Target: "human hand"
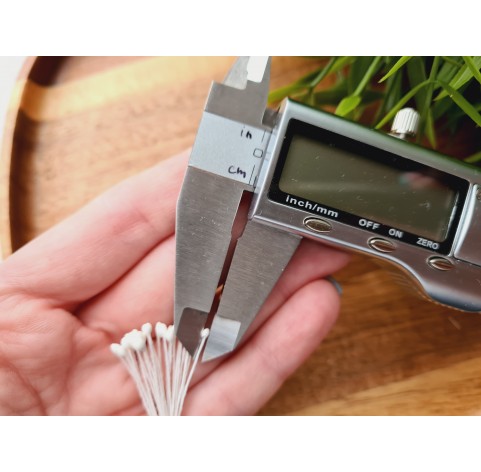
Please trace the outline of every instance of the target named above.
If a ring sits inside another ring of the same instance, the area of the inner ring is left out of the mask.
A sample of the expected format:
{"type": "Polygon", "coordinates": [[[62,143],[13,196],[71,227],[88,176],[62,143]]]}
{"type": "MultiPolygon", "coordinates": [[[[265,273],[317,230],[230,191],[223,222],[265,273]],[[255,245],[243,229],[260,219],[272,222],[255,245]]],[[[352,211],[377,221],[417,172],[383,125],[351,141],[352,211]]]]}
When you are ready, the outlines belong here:
{"type": "MultiPolygon", "coordinates": [[[[106,415],[121,414],[141,414],[143,409],[135,387],[123,366],[109,350],[110,343],[119,341],[123,334],[149,321],[172,324],[175,253],[174,226],[176,202],[187,160],[185,153],[118,185],[66,220],[23,247],[0,265],[0,414],[106,415]]],[[[187,397],[183,414],[251,414],[256,412],[319,344],[334,322],[338,311],[339,297],[333,286],[322,278],[342,267],[349,260],[345,254],[304,240],[299,249],[266,302],[242,346],[229,357],[199,365],[187,397]]]]}

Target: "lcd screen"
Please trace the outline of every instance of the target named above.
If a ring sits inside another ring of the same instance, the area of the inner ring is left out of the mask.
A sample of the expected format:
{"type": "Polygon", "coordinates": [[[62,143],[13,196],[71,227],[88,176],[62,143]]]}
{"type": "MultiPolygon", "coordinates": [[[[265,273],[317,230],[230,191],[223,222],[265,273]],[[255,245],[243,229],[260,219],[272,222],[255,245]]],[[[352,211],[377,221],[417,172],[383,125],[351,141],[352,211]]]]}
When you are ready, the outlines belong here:
{"type": "Polygon", "coordinates": [[[440,172],[415,162],[400,158],[384,162],[380,159],[358,154],[299,135],[293,135],[279,182],[279,187],[282,192],[340,210],[439,242],[446,240],[450,223],[458,197],[458,191],[450,187],[443,179],[440,172]]]}

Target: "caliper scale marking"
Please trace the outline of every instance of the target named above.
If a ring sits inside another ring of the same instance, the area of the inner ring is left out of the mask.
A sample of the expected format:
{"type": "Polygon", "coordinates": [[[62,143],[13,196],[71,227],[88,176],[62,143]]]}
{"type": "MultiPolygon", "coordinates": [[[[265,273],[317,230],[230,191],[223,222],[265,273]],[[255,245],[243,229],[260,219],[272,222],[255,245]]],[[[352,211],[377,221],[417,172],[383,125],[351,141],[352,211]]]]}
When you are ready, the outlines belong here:
{"type": "Polygon", "coordinates": [[[208,112],[204,113],[189,165],[217,175],[241,182],[253,187],[259,172],[268,141],[265,130],[246,125],[208,112]],[[213,156],[207,159],[206,156],[213,156]]]}

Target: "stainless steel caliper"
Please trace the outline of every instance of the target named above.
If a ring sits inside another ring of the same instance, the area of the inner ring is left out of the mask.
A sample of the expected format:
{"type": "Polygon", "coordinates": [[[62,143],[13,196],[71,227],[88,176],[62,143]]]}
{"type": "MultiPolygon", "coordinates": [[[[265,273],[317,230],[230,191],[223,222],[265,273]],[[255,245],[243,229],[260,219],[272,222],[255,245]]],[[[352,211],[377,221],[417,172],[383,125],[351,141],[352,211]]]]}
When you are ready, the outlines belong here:
{"type": "MultiPolygon", "coordinates": [[[[202,360],[214,359],[235,349],[285,268],[303,236],[334,246],[369,254],[397,266],[423,295],[439,303],[465,311],[481,312],[481,173],[479,169],[396,138],[286,99],[278,113],[266,109],[271,61],[267,58],[240,57],[222,84],[214,83],[209,94],[189,163],[177,208],[176,243],[175,322],[177,336],[191,353],[195,351],[203,328],[211,321],[211,330],[202,360]],[[254,194],[247,221],[231,258],[233,230],[243,194],[254,194]]],[[[400,117],[394,133],[401,137],[411,132],[413,116],[408,113],[400,117]]]]}

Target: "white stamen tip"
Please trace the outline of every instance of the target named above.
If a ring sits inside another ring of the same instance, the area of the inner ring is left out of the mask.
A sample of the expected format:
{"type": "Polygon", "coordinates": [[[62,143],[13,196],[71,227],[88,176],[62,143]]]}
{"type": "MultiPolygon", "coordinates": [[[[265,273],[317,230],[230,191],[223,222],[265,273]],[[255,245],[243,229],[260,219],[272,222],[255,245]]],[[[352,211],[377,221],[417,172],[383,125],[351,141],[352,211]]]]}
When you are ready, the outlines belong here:
{"type": "Polygon", "coordinates": [[[152,332],[152,324],[150,323],[146,323],[142,325],[141,330],[146,336],[150,336],[152,332]]]}
{"type": "Polygon", "coordinates": [[[173,327],[172,325],[168,327],[166,333],[165,332],[165,337],[167,341],[172,341],[174,338],[174,325],[173,327]]]}
{"type": "Polygon", "coordinates": [[[124,335],[120,344],[113,344],[109,347],[113,353],[121,359],[135,383],[146,412],[150,415],[180,415],[190,382],[209,333],[209,329],[203,329],[200,334],[199,346],[192,357],[176,337],[174,326],[167,327],[164,323],[158,322],[155,326],[155,335],[157,339],[152,343],[152,337],[153,326],[149,322],[142,325],[141,330],[135,329],[124,335]]]}
{"type": "Polygon", "coordinates": [[[121,345],[116,343],[112,343],[110,347],[112,353],[118,357],[121,358],[125,356],[126,354],[126,349],[121,345]]]}
{"type": "Polygon", "coordinates": [[[167,330],[167,326],[163,323],[159,322],[157,322],[155,326],[155,331],[156,335],[158,338],[162,338],[164,337],[167,330]]]}
{"type": "Polygon", "coordinates": [[[126,333],[121,339],[120,343],[123,348],[128,349],[129,347],[128,338],[129,340],[128,335],[130,333],[126,333]]]}
{"type": "Polygon", "coordinates": [[[144,349],[146,342],[146,337],[144,333],[137,330],[133,330],[129,333],[126,334],[122,340],[123,343],[125,337],[125,344],[121,344],[125,347],[131,348],[136,351],[140,351],[144,349]]]}

